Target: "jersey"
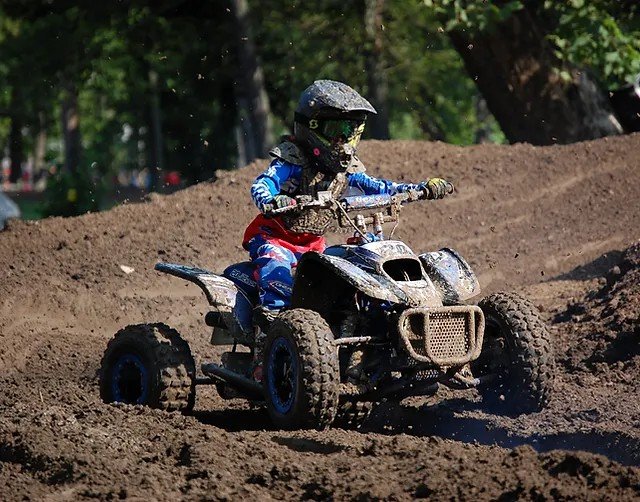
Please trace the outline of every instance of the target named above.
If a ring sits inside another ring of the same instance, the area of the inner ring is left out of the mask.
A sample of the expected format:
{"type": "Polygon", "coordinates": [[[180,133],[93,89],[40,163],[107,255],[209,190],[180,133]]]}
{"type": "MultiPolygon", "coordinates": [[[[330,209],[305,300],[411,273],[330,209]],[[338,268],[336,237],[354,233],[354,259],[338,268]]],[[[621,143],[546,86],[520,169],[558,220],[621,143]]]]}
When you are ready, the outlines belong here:
{"type": "MultiPolygon", "coordinates": [[[[265,204],[271,203],[276,195],[282,194],[292,197],[296,195],[300,186],[303,167],[276,157],[271,163],[268,169],[258,176],[251,187],[251,197],[258,209],[263,210],[265,204]]],[[[366,195],[381,194],[392,195],[414,189],[418,189],[418,185],[410,183],[399,183],[384,179],[380,179],[370,176],[363,172],[346,173],[347,181],[347,188],[343,195],[351,195],[362,194],[366,195]]]]}

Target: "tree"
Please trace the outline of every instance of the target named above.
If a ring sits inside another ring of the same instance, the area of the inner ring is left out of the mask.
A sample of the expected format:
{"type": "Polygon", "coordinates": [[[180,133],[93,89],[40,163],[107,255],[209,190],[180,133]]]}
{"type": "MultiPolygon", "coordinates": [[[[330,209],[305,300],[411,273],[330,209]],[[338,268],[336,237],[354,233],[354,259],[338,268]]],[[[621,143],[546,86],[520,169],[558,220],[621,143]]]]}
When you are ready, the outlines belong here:
{"type": "Polygon", "coordinates": [[[0,61],[0,85],[5,92],[0,97],[0,115],[8,117],[10,121],[9,137],[8,141],[10,164],[10,181],[14,183],[20,179],[22,174],[22,165],[25,159],[25,151],[28,146],[29,138],[25,135],[25,131],[37,124],[36,128],[40,128],[40,113],[46,106],[46,102],[51,98],[51,93],[44,82],[45,78],[39,67],[33,67],[30,59],[23,56],[27,54],[38,54],[38,47],[31,38],[31,26],[19,20],[13,19],[5,15],[4,11],[0,7],[0,47],[2,51],[2,57],[0,61]]]}
{"type": "Polygon", "coordinates": [[[509,141],[513,142],[524,141],[536,144],[566,143],[596,138],[621,132],[603,91],[590,73],[570,62],[560,59],[548,38],[549,12],[544,10],[540,2],[503,1],[464,4],[454,0],[424,1],[446,18],[451,40],[464,61],[468,73],[474,80],[509,141]]]}
{"type": "Polygon", "coordinates": [[[79,171],[82,151],[82,146],[80,130],[80,122],[78,102],[78,91],[77,84],[72,80],[63,76],[61,85],[62,91],[61,114],[62,133],[64,142],[64,169],[70,173],[75,174],[79,171]]]}
{"type": "Polygon", "coordinates": [[[372,104],[377,109],[377,114],[370,118],[369,125],[370,136],[374,139],[386,140],[390,138],[388,104],[387,98],[388,92],[388,82],[384,60],[383,32],[384,28],[383,19],[385,0],[365,0],[365,29],[367,37],[368,47],[366,54],[366,67],[368,86],[368,97],[372,104]]]}
{"type": "Polygon", "coordinates": [[[273,135],[269,99],[265,88],[263,71],[256,52],[252,31],[247,0],[231,0],[236,22],[236,44],[238,59],[238,74],[235,86],[240,123],[241,134],[238,138],[243,142],[245,161],[249,162],[258,157],[265,157],[273,142],[273,135]]]}

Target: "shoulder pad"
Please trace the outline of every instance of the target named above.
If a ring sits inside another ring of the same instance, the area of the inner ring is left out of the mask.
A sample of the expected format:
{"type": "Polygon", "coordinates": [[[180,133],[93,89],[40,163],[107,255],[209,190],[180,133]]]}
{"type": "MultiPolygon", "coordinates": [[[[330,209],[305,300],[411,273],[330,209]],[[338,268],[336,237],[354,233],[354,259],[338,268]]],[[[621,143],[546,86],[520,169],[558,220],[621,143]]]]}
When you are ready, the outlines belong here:
{"type": "Polygon", "coordinates": [[[363,163],[354,155],[352,159],[351,165],[347,168],[346,172],[350,174],[361,173],[365,172],[367,170],[366,169],[363,163]]]}
{"type": "Polygon", "coordinates": [[[271,149],[269,153],[272,157],[281,159],[285,161],[296,165],[305,166],[308,164],[307,158],[299,147],[291,141],[284,141],[271,149]]]}

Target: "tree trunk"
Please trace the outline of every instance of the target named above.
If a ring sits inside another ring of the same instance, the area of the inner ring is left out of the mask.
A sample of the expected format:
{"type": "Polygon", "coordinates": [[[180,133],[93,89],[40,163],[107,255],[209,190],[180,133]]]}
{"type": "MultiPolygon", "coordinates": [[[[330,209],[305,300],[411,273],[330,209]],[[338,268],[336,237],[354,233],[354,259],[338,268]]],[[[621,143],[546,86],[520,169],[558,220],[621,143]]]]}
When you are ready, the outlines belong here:
{"type": "Polygon", "coordinates": [[[236,37],[238,52],[238,74],[235,91],[242,132],[248,161],[258,157],[265,157],[274,140],[273,136],[269,100],[265,89],[263,73],[256,52],[252,36],[249,15],[249,9],[247,0],[232,0],[232,4],[237,26],[236,37]]]}
{"type": "Polygon", "coordinates": [[[16,113],[11,116],[11,125],[9,139],[10,172],[9,179],[10,183],[15,183],[22,178],[22,164],[24,157],[23,148],[22,125],[20,114],[16,113]]]}
{"type": "Polygon", "coordinates": [[[472,35],[461,31],[451,31],[451,40],[463,59],[469,75],[474,79],[488,106],[510,142],[527,142],[539,145],[580,141],[621,133],[621,129],[611,110],[604,94],[589,74],[559,60],[545,37],[546,33],[534,10],[525,7],[497,25],[493,30],[472,35]],[[562,68],[570,78],[565,82],[560,73],[562,68]]]}
{"type": "Polygon", "coordinates": [[[242,167],[260,156],[259,147],[260,142],[255,133],[254,124],[250,116],[250,106],[247,99],[236,94],[236,102],[238,110],[238,123],[236,136],[237,144],[237,167],[242,167]]]}
{"type": "Polygon", "coordinates": [[[47,140],[47,120],[44,112],[38,112],[38,128],[34,140],[34,150],[33,154],[34,162],[34,176],[42,171],[45,167],[46,146],[47,140]]]}
{"type": "Polygon", "coordinates": [[[63,83],[62,116],[62,128],[64,143],[64,168],[67,172],[74,173],[78,173],[82,148],[79,121],[78,96],[78,90],[76,85],[68,80],[63,83]]]}
{"type": "Polygon", "coordinates": [[[487,123],[490,117],[490,113],[485,100],[482,96],[478,95],[474,98],[474,103],[476,111],[476,116],[479,123],[474,135],[474,144],[484,144],[490,142],[490,129],[487,123]]]}
{"type": "Polygon", "coordinates": [[[248,164],[247,157],[247,146],[245,140],[245,134],[242,127],[239,124],[235,129],[235,134],[237,146],[237,161],[236,168],[242,167],[248,164]]]}
{"type": "Polygon", "coordinates": [[[164,168],[163,145],[161,122],[161,118],[160,97],[158,87],[158,73],[151,69],[149,72],[150,101],[149,106],[149,130],[148,139],[150,140],[147,147],[148,157],[148,168],[150,172],[149,187],[149,191],[153,191],[157,190],[159,174],[164,168]]]}
{"type": "Polygon", "coordinates": [[[385,0],[365,0],[365,25],[369,48],[366,54],[366,68],[369,91],[368,97],[372,104],[377,109],[377,114],[369,118],[368,129],[372,138],[384,140],[389,139],[389,118],[387,102],[388,88],[388,82],[383,59],[383,14],[385,0]]]}

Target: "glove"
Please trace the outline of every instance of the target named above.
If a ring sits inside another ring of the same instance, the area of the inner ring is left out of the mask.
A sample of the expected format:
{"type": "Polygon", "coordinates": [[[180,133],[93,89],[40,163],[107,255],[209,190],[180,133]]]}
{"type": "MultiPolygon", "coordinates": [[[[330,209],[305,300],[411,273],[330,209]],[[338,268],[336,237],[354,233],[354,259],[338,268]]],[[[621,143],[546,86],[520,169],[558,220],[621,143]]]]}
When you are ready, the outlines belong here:
{"type": "Polygon", "coordinates": [[[273,205],[275,209],[279,209],[290,206],[296,205],[296,200],[286,195],[278,195],[273,198],[273,205]]]}
{"type": "Polygon", "coordinates": [[[419,184],[419,188],[427,191],[427,199],[442,199],[448,192],[449,187],[451,184],[445,180],[441,178],[431,178],[426,181],[419,184]]]}

